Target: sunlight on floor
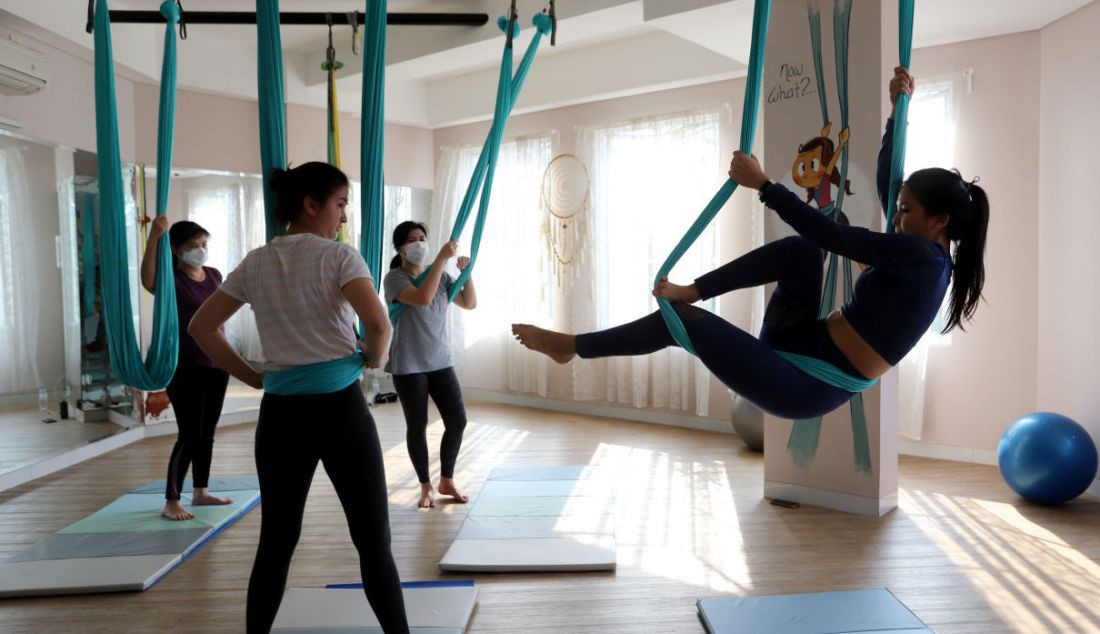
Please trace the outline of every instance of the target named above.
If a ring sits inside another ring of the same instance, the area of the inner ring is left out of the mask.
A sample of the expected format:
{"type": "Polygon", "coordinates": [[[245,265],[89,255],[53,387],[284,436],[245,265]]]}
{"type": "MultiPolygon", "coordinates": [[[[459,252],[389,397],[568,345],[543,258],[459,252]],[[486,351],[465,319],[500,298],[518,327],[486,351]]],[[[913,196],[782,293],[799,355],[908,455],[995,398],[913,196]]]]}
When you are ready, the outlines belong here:
{"type": "MultiPolygon", "coordinates": [[[[498,464],[501,456],[505,456],[523,444],[530,432],[488,425],[480,425],[470,420],[464,433],[461,458],[456,469],[456,482],[464,494],[470,487],[471,475],[485,473],[498,464]]],[[[389,496],[390,504],[399,507],[415,506],[419,496],[419,484],[415,471],[410,467],[397,478],[388,477],[389,496]]],[[[439,477],[439,466],[438,449],[444,427],[441,418],[429,422],[427,433],[428,438],[430,474],[433,484],[438,485],[439,477]]],[[[402,441],[384,453],[386,463],[409,463],[408,446],[402,441]]],[[[442,512],[451,513],[456,510],[449,505],[442,507],[442,512]]]]}
{"type": "Polygon", "coordinates": [[[592,463],[613,468],[618,477],[616,492],[617,521],[616,532],[620,567],[634,566],[648,573],[722,592],[743,592],[752,587],[751,575],[746,564],[737,511],[725,465],[720,462],[707,463],[672,459],[667,453],[618,445],[600,444],[592,463]],[[698,509],[708,509],[709,513],[697,520],[698,509]],[[638,482],[639,477],[647,480],[644,485],[638,482]]]}
{"type": "Polygon", "coordinates": [[[1083,623],[1100,624],[1100,567],[1063,537],[1054,534],[1037,522],[1052,514],[1073,512],[1071,508],[1018,507],[1003,503],[904,489],[900,491],[900,504],[910,518],[949,558],[1006,623],[1011,623],[1021,631],[1032,633],[1059,633],[1080,631],[1083,623]]]}

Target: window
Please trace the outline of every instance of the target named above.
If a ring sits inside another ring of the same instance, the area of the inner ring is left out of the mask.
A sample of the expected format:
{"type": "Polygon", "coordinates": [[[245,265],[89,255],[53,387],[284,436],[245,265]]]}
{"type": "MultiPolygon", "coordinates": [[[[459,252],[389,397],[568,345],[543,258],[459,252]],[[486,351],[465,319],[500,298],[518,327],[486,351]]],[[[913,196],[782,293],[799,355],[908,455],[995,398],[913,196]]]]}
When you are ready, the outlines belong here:
{"type": "MultiPolygon", "coordinates": [[[[598,330],[636,320],[658,308],[651,291],[656,273],[725,177],[720,149],[721,115],[715,109],[645,118],[611,125],[581,129],[578,147],[591,175],[591,210],[584,244],[585,256],[576,271],[573,288],[573,332],[598,330]]],[[[574,398],[582,400],[605,400],[641,407],[664,407],[707,415],[711,377],[702,363],[680,348],[669,348],[648,356],[601,359],[597,362],[573,365],[574,398]]],[[[715,222],[703,233],[670,273],[671,281],[683,284],[717,266],[719,223],[715,222]]],[[[715,299],[699,303],[704,308],[715,311],[715,299]]]]}
{"type": "MultiPolygon", "coordinates": [[[[909,105],[909,123],[906,144],[905,166],[907,174],[928,167],[952,167],[955,163],[954,147],[955,143],[955,116],[958,94],[957,85],[962,78],[948,77],[919,82],[909,105]]],[[[929,334],[934,345],[950,345],[951,334],[940,334],[947,322],[950,293],[950,287],[940,311],[930,327],[929,334]]]]}

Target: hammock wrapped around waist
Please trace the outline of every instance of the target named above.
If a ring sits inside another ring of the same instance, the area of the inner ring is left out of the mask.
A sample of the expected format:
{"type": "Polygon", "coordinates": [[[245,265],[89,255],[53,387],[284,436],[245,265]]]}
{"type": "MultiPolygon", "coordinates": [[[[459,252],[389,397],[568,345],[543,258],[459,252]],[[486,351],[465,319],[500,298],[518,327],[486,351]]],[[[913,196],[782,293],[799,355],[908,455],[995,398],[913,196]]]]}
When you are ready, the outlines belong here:
{"type": "Polygon", "coordinates": [[[816,358],[783,351],[775,351],[781,356],[804,373],[825,383],[852,393],[859,393],[875,385],[879,379],[866,379],[850,375],[834,365],[816,358]]]}
{"type": "Polygon", "coordinates": [[[273,394],[286,396],[327,394],[343,390],[360,379],[365,365],[363,357],[357,353],[339,359],[289,368],[284,370],[266,372],[263,379],[264,391],[273,394]]]}

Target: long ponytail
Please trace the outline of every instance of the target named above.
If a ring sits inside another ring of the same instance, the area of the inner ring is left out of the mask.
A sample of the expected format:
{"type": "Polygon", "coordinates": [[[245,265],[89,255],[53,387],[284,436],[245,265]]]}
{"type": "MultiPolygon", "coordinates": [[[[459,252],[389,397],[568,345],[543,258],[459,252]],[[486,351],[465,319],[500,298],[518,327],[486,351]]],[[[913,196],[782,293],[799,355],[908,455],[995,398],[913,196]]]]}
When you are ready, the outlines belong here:
{"type": "Polygon", "coordinates": [[[945,333],[957,326],[964,330],[962,321],[970,321],[973,317],[980,299],[985,280],[984,261],[984,254],[989,216],[989,202],[985,190],[976,184],[968,183],[967,188],[970,199],[970,214],[959,214],[950,221],[948,229],[948,237],[958,241],[954,254],[954,276],[949,311],[949,319],[943,331],[945,333]],[[951,231],[951,225],[962,219],[955,231],[951,231]],[[969,216],[964,219],[957,216],[969,216]]]}
{"type": "Polygon", "coordinates": [[[963,330],[963,322],[972,320],[981,297],[985,279],[984,255],[990,207],[987,194],[976,182],[964,180],[958,171],[939,168],[918,169],[903,184],[922,205],[926,213],[933,216],[948,215],[947,239],[955,244],[953,259],[953,276],[948,320],[942,332],[946,334],[957,326],[963,330]]]}

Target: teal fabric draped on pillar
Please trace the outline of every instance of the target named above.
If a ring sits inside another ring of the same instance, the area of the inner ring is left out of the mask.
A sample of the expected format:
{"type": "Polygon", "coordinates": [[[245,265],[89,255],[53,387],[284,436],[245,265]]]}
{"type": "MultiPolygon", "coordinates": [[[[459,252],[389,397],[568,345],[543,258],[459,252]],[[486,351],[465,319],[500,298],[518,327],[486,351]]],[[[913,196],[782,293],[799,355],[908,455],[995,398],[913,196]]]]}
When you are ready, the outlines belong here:
{"type": "MultiPolygon", "coordinates": [[[[751,48],[743,107],[739,150],[751,155],[760,104],[760,97],[768,26],[772,0],[755,0],[751,48]]],[[[654,281],[654,287],[667,275],[714,218],[736,189],[737,185],[734,181],[727,179],[659,269],[654,281]]],[[[671,335],[681,347],[693,354],[697,354],[682,322],[669,302],[662,298],[658,298],[659,309],[671,335]]]]}
{"type": "MultiPolygon", "coordinates": [[[[109,14],[106,0],[96,2],[94,26],[97,158],[100,194],[100,263],[103,309],[112,369],[116,377],[128,385],[143,390],[160,390],[167,385],[175,371],[179,347],[179,331],[174,280],[167,234],[158,245],[158,251],[152,336],[148,357],[142,362],[141,349],[135,333],[130,292],[129,268],[126,248],[125,205],[120,152],[109,14]]],[[[158,190],[158,201],[167,200],[167,183],[171,170],[171,140],[174,114],[176,53],[175,30],[180,17],[176,4],[167,0],[161,6],[167,25],[161,87],[160,118],[158,136],[158,187],[163,174],[163,197],[158,190]]],[[[157,215],[162,215],[166,209],[158,203],[157,215]]]]}
{"type": "MultiPolygon", "coordinates": [[[[802,371],[824,382],[855,393],[850,403],[855,468],[862,473],[871,473],[872,467],[868,430],[861,392],[875,384],[878,380],[867,380],[852,376],[821,360],[780,353],[802,371]]],[[[848,72],[849,31],[852,0],[834,0],[833,19],[834,48],[837,89],[842,131],[849,129],[848,72]]],[[[823,319],[833,312],[836,302],[837,272],[841,271],[843,282],[843,296],[846,302],[852,298],[853,286],[850,260],[829,252],[818,318],[823,319]]],[[[816,453],[823,417],[795,420],[786,447],[794,462],[801,466],[809,465],[816,453]]],[[[812,5],[808,5],[808,18],[815,71],[819,93],[824,95],[826,86],[822,57],[820,10],[812,5]]],[[[849,163],[849,147],[846,142],[840,149],[840,177],[836,201],[819,210],[834,220],[844,223],[848,222],[842,211],[849,163]]],[[[827,100],[821,97],[822,120],[825,125],[830,125],[827,100]]]]}

